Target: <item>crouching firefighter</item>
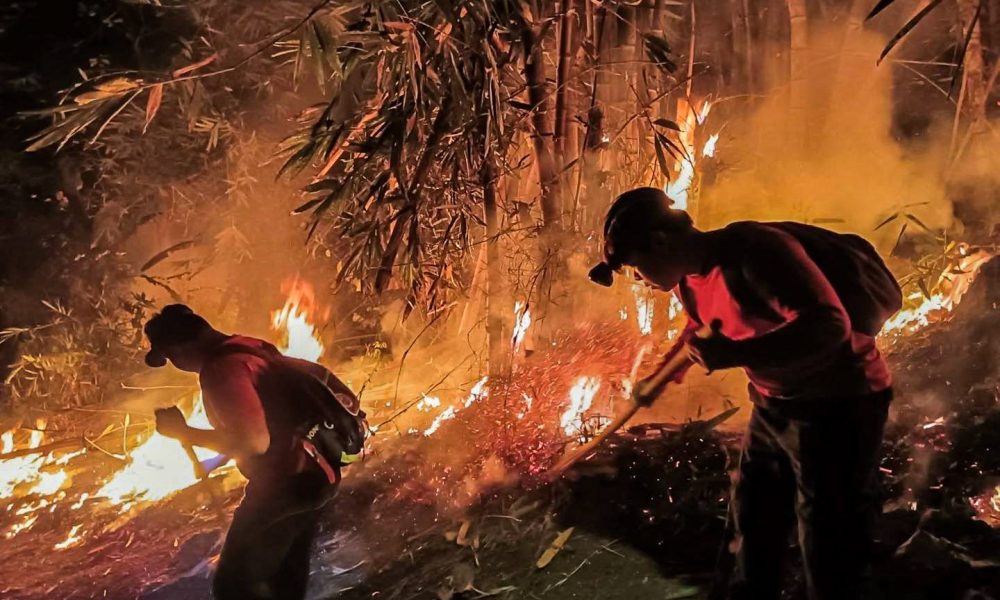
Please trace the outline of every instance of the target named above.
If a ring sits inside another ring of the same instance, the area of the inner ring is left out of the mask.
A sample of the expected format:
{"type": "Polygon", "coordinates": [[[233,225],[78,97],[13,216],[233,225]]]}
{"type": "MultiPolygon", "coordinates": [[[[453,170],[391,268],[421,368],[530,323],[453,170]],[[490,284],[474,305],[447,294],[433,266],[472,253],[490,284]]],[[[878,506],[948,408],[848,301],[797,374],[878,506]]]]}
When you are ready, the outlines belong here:
{"type": "Polygon", "coordinates": [[[311,547],[321,511],[339,483],[342,467],[361,451],[367,429],[357,397],[322,365],[281,355],[273,345],[259,339],[221,333],[185,305],[168,305],[144,326],[151,348],[145,360],[150,367],[163,367],[168,360],[179,369],[198,374],[208,419],[214,429],[207,430],[190,427],[177,407],[156,411],[156,430],[163,435],[234,458],[248,481],[242,502],[236,510],[223,546],[213,582],[214,597],[219,600],[304,599],[308,580],[311,547]]]}
{"type": "MultiPolygon", "coordinates": [[[[631,266],[639,278],[655,289],[676,291],[690,322],[668,357],[683,352],[710,371],[738,367],[747,372],[753,409],[744,439],[729,512],[730,543],[723,550],[716,598],[776,600],[780,597],[782,563],[793,524],[797,529],[809,600],[851,600],[863,598],[874,522],[881,508],[877,480],[881,441],[892,394],[890,373],[875,344],[875,335],[901,304],[900,288],[872,246],[862,239],[799,223],[738,222],[712,232],[697,230],[686,212],[670,208],[668,199],[659,189],[639,188],[620,195],[609,209],[604,230],[604,261],[591,271],[591,279],[608,287],[620,267],[631,266]]],[[[636,402],[650,404],[650,387],[640,382],[636,402]]]]}

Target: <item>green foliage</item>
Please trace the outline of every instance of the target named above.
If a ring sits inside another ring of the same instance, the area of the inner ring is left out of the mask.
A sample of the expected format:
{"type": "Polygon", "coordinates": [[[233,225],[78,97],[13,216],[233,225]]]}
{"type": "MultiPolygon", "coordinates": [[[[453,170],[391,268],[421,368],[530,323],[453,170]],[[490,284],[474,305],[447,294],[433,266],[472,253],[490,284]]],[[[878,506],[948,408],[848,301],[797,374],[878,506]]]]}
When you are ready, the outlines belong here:
{"type": "Polygon", "coordinates": [[[142,324],[153,306],[147,297],[131,294],[109,302],[104,297],[90,297],[95,302],[85,314],[78,314],[58,302],[43,301],[51,316],[47,322],[31,327],[9,328],[0,332],[0,344],[18,343],[18,357],[4,381],[10,401],[15,406],[29,402],[33,407],[50,409],[97,404],[118,383],[109,379],[109,373],[122,378],[135,370],[142,331],[142,324]]]}
{"type": "Polygon", "coordinates": [[[516,2],[441,2],[354,2],[317,17],[301,34],[293,61],[297,78],[309,69],[329,92],[329,100],[304,112],[299,130],[282,143],[283,172],[294,174],[313,167],[317,174],[307,189],[310,199],[295,211],[310,214],[312,235],[323,222],[333,226],[322,235],[336,239],[341,261],[339,281],[352,281],[371,292],[382,293],[394,286],[404,290],[410,307],[420,304],[432,310],[446,303],[448,291],[461,286],[459,264],[469,248],[471,227],[481,223],[483,184],[480,175],[486,160],[503,162],[516,127],[527,124],[522,115],[508,109],[523,82],[515,65],[517,29],[528,25],[516,2]]]}

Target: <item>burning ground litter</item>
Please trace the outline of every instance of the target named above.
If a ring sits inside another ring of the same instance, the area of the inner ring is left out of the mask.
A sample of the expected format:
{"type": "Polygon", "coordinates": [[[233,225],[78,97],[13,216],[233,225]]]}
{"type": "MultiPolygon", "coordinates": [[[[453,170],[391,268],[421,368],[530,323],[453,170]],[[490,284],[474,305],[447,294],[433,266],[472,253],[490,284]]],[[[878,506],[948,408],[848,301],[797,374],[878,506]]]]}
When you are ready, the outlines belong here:
{"type": "MultiPolygon", "coordinates": [[[[569,597],[618,569],[664,579],[680,593],[697,597],[708,579],[723,530],[730,464],[739,436],[719,427],[731,412],[682,425],[641,423],[617,434],[562,481],[548,485],[540,475],[565,448],[602,427],[602,417],[624,407],[624,390],[645,337],[606,326],[566,331],[551,350],[540,352],[509,380],[476,379],[454,398],[425,395],[414,408],[414,432],[381,428],[365,463],[351,467],[322,537],[315,597],[405,597],[421,592],[450,595],[474,589],[514,598],[545,591],[553,597],[569,597]],[[533,564],[557,534],[575,528],[546,570],[533,564]],[[426,565],[415,572],[401,555],[426,565]]],[[[1000,431],[993,342],[989,333],[1000,329],[990,296],[997,288],[997,267],[991,263],[948,322],[934,323],[891,342],[890,353],[899,384],[882,469],[890,496],[879,540],[881,574],[896,573],[933,561],[920,582],[943,595],[894,597],[948,597],[958,589],[994,593],[990,557],[999,547],[994,529],[1000,466],[991,457],[1000,431]],[[973,352],[948,351],[962,343],[973,352]]],[[[4,595],[13,599],[113,597],[192,598],[207,590],[205,563],[239,497],[240,480],[230,472],[137,507],[98,494],[117,463],[102,453],[89,452],[67,461],[63,489],[53,492],[41,477],[11,501],[4,525],[28,505],[36,521],[5,540],[4,595]],[[40,568],[24,571],[22,564],[37,564],[40,568]]],[[[29,464],[59,463],[58,453],[51,458],[29,454],[29,464]]],[[[634,594],[643,585],[633,582],[622,587],[634,594]]],[[[44,444],[37,432],[27,444],[44,444]]],[[[641,370],[651,369],[653,351],[641,370]]]]}

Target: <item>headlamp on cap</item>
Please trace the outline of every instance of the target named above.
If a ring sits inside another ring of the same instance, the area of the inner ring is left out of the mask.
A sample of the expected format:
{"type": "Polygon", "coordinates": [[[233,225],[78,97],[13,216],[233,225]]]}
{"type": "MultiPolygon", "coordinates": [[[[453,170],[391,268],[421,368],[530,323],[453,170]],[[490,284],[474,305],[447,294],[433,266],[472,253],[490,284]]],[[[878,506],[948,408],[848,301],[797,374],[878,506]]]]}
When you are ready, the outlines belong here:
{"type": "Polygon", "coordinates": [[[589,271],[589,278],[595,283],[607,287],[612,285],[614,273],[623,267],[633,253],[641,248],[648,240],[650,232],[657,230],[668,232],[683,232],[692,229],[692,220],[685,211],[671,208],[672,202],[661,189],[645,187],[631,190],[620,195],[610,207],[607,214],[604,227],[604,260],[589,271]]]}
{"type": "Polygon", "coordinates": [[[161,352],[154,348],[145,355],[145,364],[152,368],[160,368],[165,366],[167,362],[166,356],[161,352]]]}

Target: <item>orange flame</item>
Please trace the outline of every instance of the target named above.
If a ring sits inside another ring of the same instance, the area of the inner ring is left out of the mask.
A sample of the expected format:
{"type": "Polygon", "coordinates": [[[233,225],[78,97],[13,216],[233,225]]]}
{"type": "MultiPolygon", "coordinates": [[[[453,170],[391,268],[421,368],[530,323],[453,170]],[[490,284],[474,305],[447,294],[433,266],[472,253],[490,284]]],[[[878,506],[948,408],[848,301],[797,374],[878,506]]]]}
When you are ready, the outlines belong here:
{"type": "Polygon", "coordinates": [[[574,435],[579,432],[584,413],[590,409],[594,398],[601,385],[600,379],[595,377],[580,377],[569,391],[570,405],[562,414],[560,418],[560,426],[567,435],[574,435]]]}
{"type": "Polygon", "coordinates": [[[636,308],[636,319],[640,332],[643,336],[648,335],[652,332],[655,309],[655,301],[651,289],[640,283],[632,283],[631,286],[636,308]]]}
{"type": "MultiPolygon", "coordinates": [[[[685,98],[679,98],[677,108],[677,120],[681,130],[676,133],[685,156],[676,161],[674,168],[676,173],[674,178],[665,185],[664,191],[674,202],[673,206],[679,209],[686,210],[688,206],[688,195],[695,176],[695,169],[698,153],[696,149],[695,138],[696,130],[706,121],[713,104],[708,100],[704,101],[699,109],[695,109],[685,98]]],[[[714,156],[719,135],[714,133],[706,142],[702,150],[702,156],[707,157],[714,156]]]]}
{"type": "Polygon", "coordinates": [[[959,304],[978,274],[979,269],[994,256],[991,252],[981,249],[974,252],[970,251],[967,245],[963,244],[958,247],[960,256],[954,269],[948,269],[941,277],[936,287],[942,290],[927,297],[918,291],[911,294],[907,299],[913,306],[901,310],[884,324],[881,334],[904,333],[912,333],[947,315],[959,304]]]}
{"type": "MultiPolygon", "coordinates": [[[[126,512],[135,507],[153,503],[198,482],[192,463],[180,441],[156,433],[130,453],[130,462],[95,493],[95,497],[105,498],[118,507],[121,512],[126,512]]],[[[210,428],[201,395],[197,393],[191,413],[186,419],[191,426],[206,429],[210,428]]],[[[195,454],[200,461],[216,456],[213,451],[195,447],[195,454]]]]}
{"type": "Polygon", "coordinates": [[[464,408],[468,408],[474,403],[488,396],[489,391],[486,385],[489,377],[485,376],[472,387],[469,395],[464,402],[462,408],[457,408],[453,406],[448,407],[441,413],[437,416],[429,427],[423,431],[423,435],[427,437],[431,436],[441,427],[444,422],[452,419],[464,408]]]}
{"type": "Polygon", "coordinates": [[[532,322],[530,309],[524,302],[516,301],[514,308],[515,322],[512,335],[512,345],[515,352],[519,350],[523,341],[532,322]]]}
{"type": "MultiPolygon", "coordinates": [[[[286,280],[281,287],[287,295],[287,299],[282,309],[272,312],[272,328],[283,336],[278,349],[285,355],[316,362],[323,356],[325,349],[313,321],[319,316],[314,289],[309,283],[296,277],[286,280]]],[[[323,314],[321,319],[325,320],[328,315],[323,314]]]]}

